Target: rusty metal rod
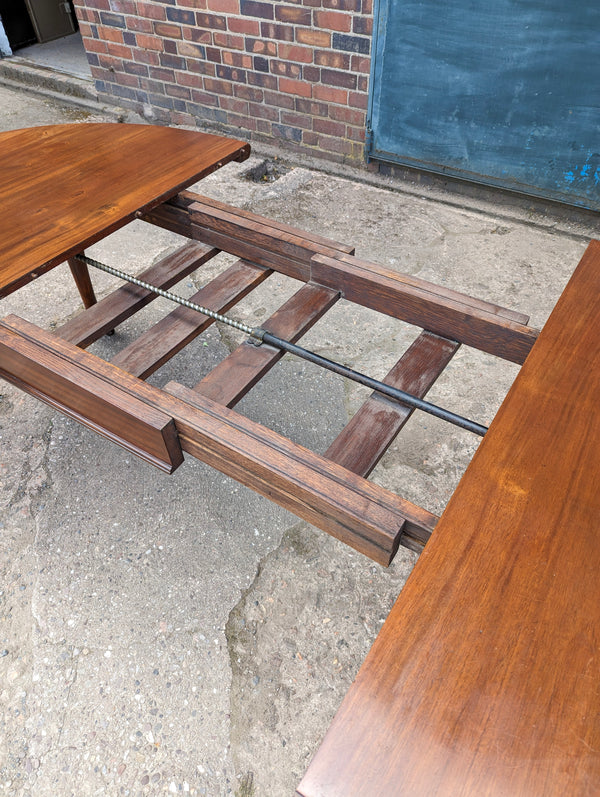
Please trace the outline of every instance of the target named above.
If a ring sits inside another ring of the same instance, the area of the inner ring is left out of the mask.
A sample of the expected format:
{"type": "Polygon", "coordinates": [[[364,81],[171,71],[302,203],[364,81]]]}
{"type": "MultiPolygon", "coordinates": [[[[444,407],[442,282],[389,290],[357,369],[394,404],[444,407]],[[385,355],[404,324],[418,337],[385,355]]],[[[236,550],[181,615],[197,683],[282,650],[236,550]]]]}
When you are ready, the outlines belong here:
{"type": "Polygon", "coordinates": [[[483,437],[487,431],[487,427],[451,411],[354,370],[335,361],[331,360],[279,337],[259,327],[252,327],[189,301],[169,291],[164,290],[112,267],[108,266],[80,253],[76,257],[87,264],[154,293],[241,331],[253,338],[259,344],[267,344],[305,360],[369,388],[397,402],[419,410],[478,435],[483,437]]]}

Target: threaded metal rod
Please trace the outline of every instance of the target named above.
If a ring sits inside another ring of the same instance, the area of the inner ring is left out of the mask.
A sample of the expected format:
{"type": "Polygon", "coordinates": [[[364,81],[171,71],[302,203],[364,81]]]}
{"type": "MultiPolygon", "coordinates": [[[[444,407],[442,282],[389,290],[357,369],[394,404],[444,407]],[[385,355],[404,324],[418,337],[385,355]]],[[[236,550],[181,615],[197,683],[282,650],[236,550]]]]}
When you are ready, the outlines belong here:
{"type": "Polygon", "coordinates": [[[453,412],[426,401],[418,397],[368,376],[281,338],[259,327],[254,328],[185,299],[173,293],[154,286],[140,279],[81,254],[76,257],[86,264],[131,283],[245,333],[257,341],[274,347],[310,362],[378,392],[400,403],[419,410],[483,437],[487,431],[487,427],[453,412]]]}

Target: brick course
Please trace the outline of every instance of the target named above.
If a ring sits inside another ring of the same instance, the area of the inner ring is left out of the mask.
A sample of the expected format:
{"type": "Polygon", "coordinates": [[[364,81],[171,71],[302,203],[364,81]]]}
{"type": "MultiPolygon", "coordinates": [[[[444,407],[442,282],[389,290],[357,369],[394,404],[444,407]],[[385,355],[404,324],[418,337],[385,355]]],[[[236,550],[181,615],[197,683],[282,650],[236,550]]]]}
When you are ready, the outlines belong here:
{"type": "Polygon", "coordinates": [[[127,105],[163,123],[212,126],[222,132],[268,142],[334,160],[358,163],[363,161],[372,31],[372,0],[155,0],[75,0],[82,35],[99,93],[106,99],[127,105]]]}

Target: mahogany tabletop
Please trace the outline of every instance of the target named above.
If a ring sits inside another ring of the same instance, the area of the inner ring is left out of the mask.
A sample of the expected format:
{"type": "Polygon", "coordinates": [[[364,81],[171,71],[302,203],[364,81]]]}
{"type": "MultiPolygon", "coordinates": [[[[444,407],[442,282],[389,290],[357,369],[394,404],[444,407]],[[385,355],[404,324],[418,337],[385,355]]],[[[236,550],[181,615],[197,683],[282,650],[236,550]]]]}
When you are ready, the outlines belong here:
{"type": "Polygon", "coordinates": [[[510,797],[600,795],[600,408],[600,241],[591,243],[519,374],[391,612],[297,791],[304,797],[379,797],[451,795],[510,797]]]}
{"type": "Polygon", "coordinates": [[[23,129],[0,134],[0,297],[10,292],[132,220],[138,211],[149,210],[231,160],[245,160],[251,148],[243,142],[193,131],[146,125],[96,124],[71,124],[23,129]]]}

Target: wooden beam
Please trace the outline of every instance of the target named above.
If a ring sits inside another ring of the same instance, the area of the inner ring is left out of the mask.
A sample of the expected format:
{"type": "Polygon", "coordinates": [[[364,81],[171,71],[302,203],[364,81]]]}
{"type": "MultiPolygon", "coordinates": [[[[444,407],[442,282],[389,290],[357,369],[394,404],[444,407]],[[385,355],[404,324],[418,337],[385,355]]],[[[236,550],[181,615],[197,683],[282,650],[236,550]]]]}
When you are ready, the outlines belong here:
{"type": "Polygon", "coordinates": [[[182,463],[183,458],[173,419],[158,408],[150,406],[121,387],[121,370],[111,367],[100,375],[95,368],[96,357],[73,347],[45,331],[15,316],[9,316],[0,322],[0,375],[16,386],[76,420],[164,471],[170,473],[182,463]],[[72,358],[73,350],[80,353],[77,359],[72,358]]]}
{"type": "Polygon", "coordinates": [[[340,291],[347,300],[399,319],[440,335],[517,363],[522,364],[538,336],[539,331],[511,319],[512,312],[419,279],[398,273],[351,256],[329,257],[316,254],[312,261],[311,277],[314,282],[340,291]]]}
{"type": "Polygon", "coordinates": [[[281,273],[306,282],[310,280],[310,260],[314,254],[350,254],[354,251],[353,247],[333,241],[225,204],[187,191],[181,193],[171,201],[141,216],[144,220],[188,237],[216,247],[254,263],[273,268],[281,273]]]}

